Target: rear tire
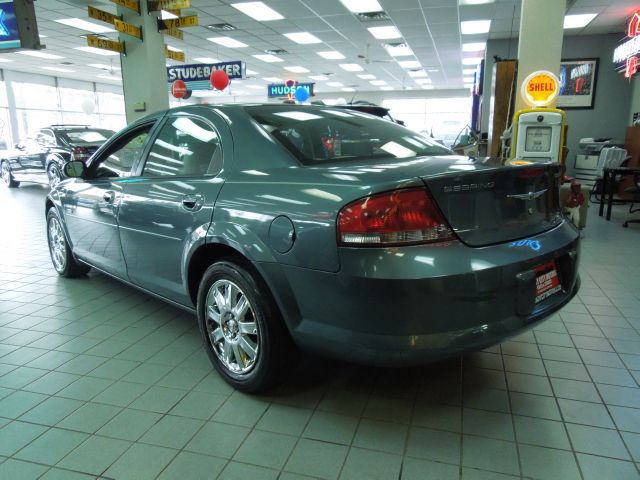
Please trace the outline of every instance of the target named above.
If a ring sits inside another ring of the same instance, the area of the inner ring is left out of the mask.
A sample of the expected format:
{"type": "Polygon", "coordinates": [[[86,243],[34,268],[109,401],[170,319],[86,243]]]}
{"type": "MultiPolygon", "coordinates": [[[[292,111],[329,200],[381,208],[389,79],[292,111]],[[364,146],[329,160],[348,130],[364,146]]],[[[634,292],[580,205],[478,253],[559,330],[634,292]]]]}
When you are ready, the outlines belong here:
{"type": "Polygon", "coordinates": [[[62,276],[68,278],[72,278],[85,275],[91,268],[76,261],[71,252],[67,241],[64,232],[60,218],[54,207],[47,211],[47,237],[50,254],[53,266],[57,273],[62,276]]]}
{"type": "Polygon", "coordinates": [[[8,188],[14,188],[19,187],[20,183],[14,179],[8,160],[0,161],[0,170],[3,182],[8,188]]]}
{"type": "Polygon", "coordinates": [[[271,294],[261,278],[249,269],[242,266],[233,258],[214,263],[206,270],[200,284],[197,301],[198,320],[206,351],[214,367],[229,384],[242,392],[260,392],[279,383],[291,372],[296,363],[297,351],[271,294]]]}

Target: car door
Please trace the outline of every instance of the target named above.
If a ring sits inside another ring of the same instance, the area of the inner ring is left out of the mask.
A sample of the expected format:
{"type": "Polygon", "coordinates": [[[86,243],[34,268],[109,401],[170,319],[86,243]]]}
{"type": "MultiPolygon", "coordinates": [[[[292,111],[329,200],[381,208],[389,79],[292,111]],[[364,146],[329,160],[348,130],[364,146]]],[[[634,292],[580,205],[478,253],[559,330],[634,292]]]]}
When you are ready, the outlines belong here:
{"type": "Polygon", "coordinates": [[[131,282],[162,296],[185,305],[190,305],[190,299],[183,280],[185,258],[191,244],[198,235],[204,233],[210,223],[215,202],[223,183],[220,175],[224,158],[228,158],[232,151],[232,140],[228,125],[221,118],[207,118],[191,114],[177,113],[165,118],[150,146],[144,160],[138,169],[139,177],[124,184],[123,197],[118,216],[121,240],[129,278],[131,282]]]}
{"type": "Polygon", "coordinates": [[[88,167],[85,177],[65,185],[62,201],[65,217],[74,253],[92,265],[106,272],[126,279],[126,269],[118,232],[117,217],[122,199],[124,184],[131,176],[132,169],[141,157],[156,120],[134,128],[113,142],[94,159],[88,167]]]}

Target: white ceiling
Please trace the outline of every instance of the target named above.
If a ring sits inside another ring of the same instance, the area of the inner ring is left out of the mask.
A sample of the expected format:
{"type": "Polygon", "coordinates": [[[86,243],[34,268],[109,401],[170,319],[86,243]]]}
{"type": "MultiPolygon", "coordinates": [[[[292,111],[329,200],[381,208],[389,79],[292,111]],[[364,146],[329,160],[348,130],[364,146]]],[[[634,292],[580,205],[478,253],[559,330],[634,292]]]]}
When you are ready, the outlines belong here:
{"type": "MultiPolygon", "coordinates": [[[[489,39],[517,37],[521,0],[496,0],[492,3],[477,5],[458,5],[458,0],[378,0],[391,19],[383,22],[361,22],[337,0],[262,0],[268,5],[284,16],[284,20],[257,22],[229,5],[247,0],[191,0],[192,8],[183,11],[183,15],[198,14],[200,27],[185,28],[184,41],[166,37],[168,44],[185,51],[188,63],[196,63],[194,57],[212,57],[222,60],[244,60],[248,69],[258,73],[233,86],[235,90],[256,94],[258,90],[249,90],[248,85],[265,87],[268,82],[263,77],[295,78],[299,81],[313,81],[306,76],[331,73],[330,81],[341,82],[345,87],[328,87],[324,81],[316,82],[317,89],[323,92],[338,91],[352,86],[360,90],[378,89],[356,75],[365,73],[372,74],[395,89],[422,89],[395,60],[418,60],[430,77],[435,88],[459,88],[463,87],[462,58],[479,54],[461,52],[461,43],[483,42],[489,39]],[[414,52],[414,57],[391,57],[381,45],[383,41],[374,38],[366,27],[395,24],[404,37],[386,42],[405,41],[414,52]],[[481,35],[460,35],[460,20],[492,19],[491,32],[481,35]],[[298,45],[282,34],[300,31],[310,32],[322,40],[322,44],[298,45]],[[207,37],[226,35],[248,44],[247,48],[233,49],[219,46],[207,40],[207,37]],[[283,63],[265,63],[252,57],[269,49],[286,49],[283,63]],[[337,50],[346,56],[345,60],[326,60],[315,53],[327,50],[337,50]],[[229,23],[238,29],[230,32],[215,32],[204,26],[219,23],[229,23]],[[347,72],[338,67],[339,63],[358,63],[365,69],[361,72],[347,72]],[[302,66],[310,69],[310,73],[294,74],[284,70],[284,66],[302,66]],[[366,53],[368,60],[357,57],[366,53]]],[[[120,65],[118,57],[103,57],[73,49],[87,44],[81,36],[89,32],[59,24],[53,20],[75,17],[87,19],[87,4],[115,14],[115,4],[102,0],[37,0],[35,4],[38,27],[47,51],[65,58],[54,60],[45,60],[12,53],[1,53],[0,58],[11,59],[10,63],[0,63],[0,68],[108,83],[97,75],[108,73],[87,65],[93,63],[120,65]],[[42,70],[43,66],[68,68],[73,73],[54,73],[42,70]],[[72,65],[60,65],[68,61],[72,65]]],[[[640,0],[569,0],[569,14],[594,13],[599,14],[585,29],[567,31],[567,35],[584,35],[610,33],[623,34],[626,20],[640,5],[640,0]]],[[[119,71],[113,71],[114,84],[119,76],[119,71]]],[[[106,35],[115,38],[115,33],[106,35]]]]}

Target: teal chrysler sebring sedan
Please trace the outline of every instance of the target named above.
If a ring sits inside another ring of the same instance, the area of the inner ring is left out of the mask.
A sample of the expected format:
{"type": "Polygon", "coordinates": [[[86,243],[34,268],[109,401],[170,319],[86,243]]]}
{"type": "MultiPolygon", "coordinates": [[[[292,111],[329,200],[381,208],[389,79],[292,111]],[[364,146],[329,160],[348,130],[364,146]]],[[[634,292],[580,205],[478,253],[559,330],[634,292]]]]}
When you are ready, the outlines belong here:
{"type": "Polygon", "coordinates": [[[48,244],[54,268],[64,277],[80,276],[92,268],[197,314],[206,350],[215,368],[234,387],[252,393],[278,383],[295,365],[298,350],[312,351],[356,362],[388,366],[415,365],[484,348],[532,327],[567,303],[578,291],[579,234],[563,216],[559,200],[559,166],[552,164],[505,165],[501,160],[462,157],[407,128],[361,112],[322,106],[266,105],[197,105],[160,112],[136,121],[107,141],[86,163],[75,161],[65,164],[66,179],[50,192],[46,202],[48,244]]]}

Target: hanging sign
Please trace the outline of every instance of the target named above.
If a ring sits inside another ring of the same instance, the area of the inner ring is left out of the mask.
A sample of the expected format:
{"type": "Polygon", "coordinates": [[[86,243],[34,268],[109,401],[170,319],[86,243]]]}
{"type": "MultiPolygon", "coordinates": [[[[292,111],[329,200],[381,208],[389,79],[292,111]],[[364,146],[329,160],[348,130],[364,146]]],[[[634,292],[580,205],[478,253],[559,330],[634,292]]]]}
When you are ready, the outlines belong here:
{"type": "Polygon", "coordinates": [[[104,11],[88,5],[88,16],[91,18],[102,21],[109,24],[114,25],[115,20],[121,20],[121,17],[104,11]]]}
{"type": "Polygon", "coordinates": [[[148,7],[149,11],[153,11],[166,10],[166,11],[177,10],[186,8],[190,8],[190,0],[159,0],[148,2],[148,7]]]}
{"type": "Polygon", "coordinates": [[[541,70],[532,73],[524,81],[521,88],[521,94],[525,102],[532,107],[542,107],[551,105],[555,100],[559,93],[560,88],[560,84],[559,80],[555,74],[548,71],[541,70]]]}
{"type": "Polygon", "coordinates": [[[183,40],[184,36],[184,34],[181,30],[177,29],[170,29],[166,30],[162,30],[163,34],[171,36],[180,40],[183,40]]]}
{"type": "Polygon", "coordinates": [[[125,54],[125,47],[123,42],[105,39],[94,35],[87,35],[87,42],[88,46],[116,52],[123,54],[125,54]]]}
{"type": "Polygon", "coordinates": [[[165,19],[167,20],[158,19],[158,30],[176,29],[178,28],[198,26],[198,18],[196,14],[192,16],[182,17],[175,19],[165,19]]]}
{"type": "Polygon", "coordinates": [[[631,79],[638,71],[638,65],[640,50],[640,11],[637,11],[631,18],[628,24],[627,31],[627,37],[614,51],[613,60],[617,70],[621,71],[625,77],[631,79]]]}
{"type": "Polygon", "coordinates": [[[186,61],[185,53],[177,51],[171,50],[166,46],[165,47],[165,54],[166,58],[177,61],[184,62],[186,61]]]}
{"type": "Polygon", "coordinates": [[[231,61],[212,64],[199,64],[177,65],[167,67],[167,80],[170,85],[176,80],[181,80],[185,82],[188,90],[211,90],[212,88],[210,79],[213,72],[217,70],[223,70],[230,79],[241,79],[246,77],[246,67],[244,62],[240,61],[231,61]]]}
{"type": "Polygon", "coordinates": [[[114,22],[114,27],[118,31],[137,38],[142,40],[142,30],[141,28],[123,21],[116,19],[114,22]]]}
{"type": "Polygon", "coordinates": [[[314,83],[299,83],[294,80],[289,80],[283,84],[270,84],[267,88],[267,93],[269,98],[279,98],[286,97],[290,100],[296,99],[296,92],[299,89],[307,90],[308,96],[314,96],[314,83]]]}
{"type": "Polygon", "coordinates": [[[128,8],[137,12],[137,13],[141,13],[140,12],[139,2],[136,0],[110,0],[111,2],[124,7],[128,8]]]}

